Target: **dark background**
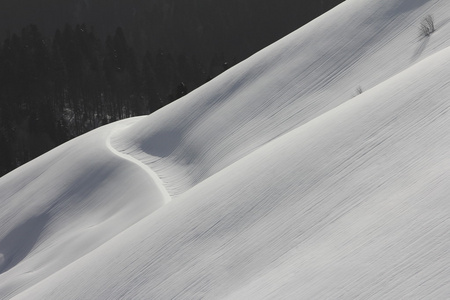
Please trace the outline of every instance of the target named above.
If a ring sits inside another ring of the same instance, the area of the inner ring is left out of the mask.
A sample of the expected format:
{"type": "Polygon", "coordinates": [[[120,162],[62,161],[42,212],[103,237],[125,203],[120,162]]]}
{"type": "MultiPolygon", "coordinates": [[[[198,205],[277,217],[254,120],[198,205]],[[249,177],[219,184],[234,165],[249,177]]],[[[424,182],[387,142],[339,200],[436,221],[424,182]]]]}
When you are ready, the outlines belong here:
{"type": "Polygon", "coordinates": [[[0,2],[0,107],[0,176],[70,139],[97,127],[123,118],[150,113],[191,91],[235,64],[300,27],[343,1],[338,0],[115,0],[12,0],[0,2]]]}
{"type": "Polygon", "coordinates": [[[122,27],[130,44],[141,54],[146,50],[156,51],[160,48],[170,49],[176,54],[180,52],[187,55],[196,54],[200,57],[212,58],[213,53],[225,52],[229,56],[241,60],[300,27],[344,0],[21,0],[2,1],[0,3],[0,33],[16,32],[28,24],[36,24],[45,36],[52,36],[57,28],[63,28],[66,23],[74,25],[85,23],[88,27],[93,26],[100,37],[112,34],[117,27],[122,27]]]}

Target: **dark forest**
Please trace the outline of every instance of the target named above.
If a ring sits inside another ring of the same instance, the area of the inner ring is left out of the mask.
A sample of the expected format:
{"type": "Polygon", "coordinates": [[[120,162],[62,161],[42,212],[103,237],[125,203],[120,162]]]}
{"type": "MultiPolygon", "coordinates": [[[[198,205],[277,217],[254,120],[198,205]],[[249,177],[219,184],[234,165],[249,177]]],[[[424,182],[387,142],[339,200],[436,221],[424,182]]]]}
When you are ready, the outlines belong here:
{"type": "MultiPolygon", "coordinates": [[[[145,43],[136,39],[136,32],[142,32],[119,26],[110,33],[97,33],[95,26],[82,23],[73,25],[67,24],[55,30],[53,35],[41,30],[38,25],[27,25],[20,29],[8,32],[0,48],[0,176],[67,141],[100,126],[124,118],[151,113],[198,87],[248,56],[252,52],[265,46],[270,42],[262,42],[265,35],[278,37],[288,33],[294,24],[283,24],[281,20],[278,27],[269,30],[254,20],[265,20],[252,14],[247,21],[255,26],[243,36],[253,33],[252,38],[247,38],[248,44],[238,44],[238,29],[247,27],[241,24],[231,28],[230,20],[238,20],[237,16],[229,15],[222,25],[214,24],[214,19],[206,18],[213,26],[202,26],[212,32],[206,37],[202,32],[202,37],[190,37],[192,47],[188,49],[182,46],[189,43],[181,37],[186,36],[181,29],[170,41],[159,39],[167,29],[153,25],[160,33],[146,33],[145,43]]],[[[299,17],[295,26],[299,27],[342,1],[319,1],[315,6],[310,4],[311,11],[299,17]]],[[[271,9],[267,7],[263,11],[267,14],[271,9]]],[[[202,18],[195,18],[199,23],[202,18]]],[[[242,17],[240,23],[247,18],[242,17]]]]}

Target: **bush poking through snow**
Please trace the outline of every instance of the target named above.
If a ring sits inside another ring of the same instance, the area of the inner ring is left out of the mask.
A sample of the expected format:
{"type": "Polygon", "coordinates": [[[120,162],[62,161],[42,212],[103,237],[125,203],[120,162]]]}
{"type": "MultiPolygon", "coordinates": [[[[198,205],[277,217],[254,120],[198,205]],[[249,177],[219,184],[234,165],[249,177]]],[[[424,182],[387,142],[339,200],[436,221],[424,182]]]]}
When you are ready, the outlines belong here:
{"type": "Polygon", "coordinates": [[[435,30],[434,20],[433,16],[429,15],[427,15],[422,21],[419,28],[419,32],[421,37],[427,37],[431,35],[435,30]]]}
{"type": "Polygon", "coordinates": [[[358,86],[356,89],[357,96],[358,95],[363,93],[363,90],[361,86],[358,86]]]}
{"type": "Polygon", "coordinates": [[[358,86],[355,90],[355,94],[352,96],[355,97],[363,93],[363,90],[361,86],[358,86]]]}

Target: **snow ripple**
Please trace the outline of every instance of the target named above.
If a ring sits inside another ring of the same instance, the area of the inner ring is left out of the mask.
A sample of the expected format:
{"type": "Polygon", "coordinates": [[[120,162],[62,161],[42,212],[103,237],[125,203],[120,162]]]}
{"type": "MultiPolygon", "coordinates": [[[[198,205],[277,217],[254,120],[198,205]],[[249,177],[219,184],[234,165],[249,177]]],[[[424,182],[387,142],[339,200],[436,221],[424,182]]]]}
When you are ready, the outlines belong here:
{"type": "Polygon", "coordinates": [[[127,160],[140,167],[142,170],[146,172],[159,190],[164,199],[165,205],[171,201],[171,197],[165,188],[163,183],[157,174],[150,168],[145,164],[132,156],[125,153],[119,151],[111,145],[111,139],[112,135],[119,132],[127,127],[122,125],[120,128],[113,129],[109,135],[106,140],[106,146],[112,153],[121,158],[127,160]]]}

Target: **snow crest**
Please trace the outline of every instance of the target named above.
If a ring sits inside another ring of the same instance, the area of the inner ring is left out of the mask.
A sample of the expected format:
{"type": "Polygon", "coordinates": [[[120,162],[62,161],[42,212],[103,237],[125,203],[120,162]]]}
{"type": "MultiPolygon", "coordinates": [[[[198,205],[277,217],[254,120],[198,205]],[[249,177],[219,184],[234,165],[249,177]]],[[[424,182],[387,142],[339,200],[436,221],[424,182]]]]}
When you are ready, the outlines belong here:
{"type": "Polygon", "coordinates": [[[148,116],[126,120],[97,129],[50,152],[0,179],[0,299],[396,299],[447,299],[450,292],[450,204],[450,101],[450,2],[445,0],[348,0],[334,9],[175,102],[148,116]],[[436,30],[425,38],[418,36],[418,26],[427,15],[433,15],[436,30]]]}

